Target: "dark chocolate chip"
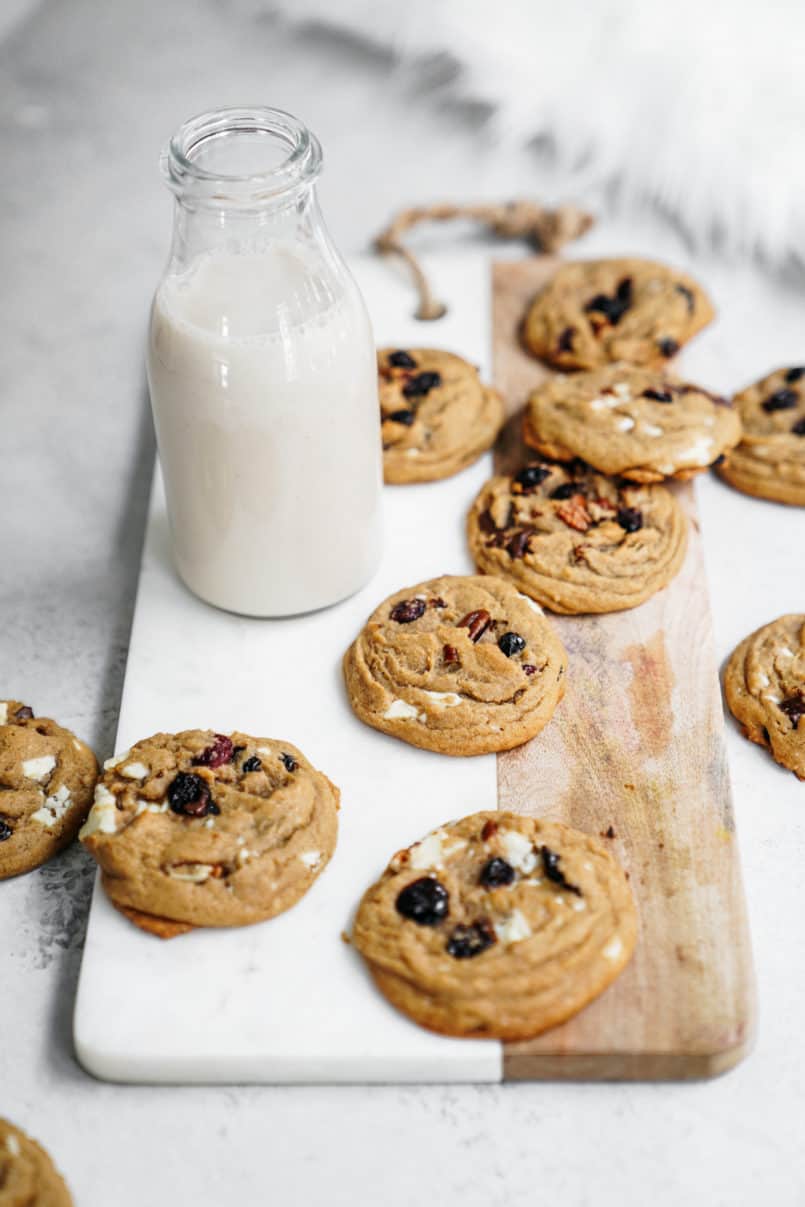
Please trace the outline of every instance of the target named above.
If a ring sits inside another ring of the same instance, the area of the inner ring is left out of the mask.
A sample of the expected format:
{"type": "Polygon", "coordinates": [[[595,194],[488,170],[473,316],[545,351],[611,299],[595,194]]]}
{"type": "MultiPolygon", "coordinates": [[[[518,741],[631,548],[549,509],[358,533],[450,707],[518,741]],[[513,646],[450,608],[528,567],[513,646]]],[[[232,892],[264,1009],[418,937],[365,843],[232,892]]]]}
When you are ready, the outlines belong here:
{"type": "Polygon", "coordinates": [[[175,813],[192,817],[203,817],[209,813],[220,812],[211,800],[209,788],[202,778],[191,773],[180,772],[174,779],[168,788],[167,793],[168,800],[171,810],[175,813]]]}
{"type": "Polygon", "coordinates": [[[686,299],[689,314],[694,313],[695,303],[695,298],[693,293],[687,286],[677,283],[674,288],[686,299]]]}
{"type": "Polygon", "coordinates": [[[798,401],[798,395],[796,391],[784,388],[775,392],[771,395],[761,404],[764,411],[770,413],[782,410],[790,409],[796,406],[798,401]]]}
{"type": "Polygon", "coordinates": [[[290,773],[295,772],[298,768],[298,762],[290,755],[286,753],[280,753],[280,759],[286,770],[290,773]]]}
{"type": "Polygon", "coordinates": [[[613,826],[610,824],[605,832],[602,833],[602,837],[609,839],[613,839],[617,836],[613,826]]]}
{"type": "Polygon", "coordinates": [[[438,609],[443,609],[447,607],[446,602],[440,597],[430,598],[427,602],[429,606],[438,609]]]}
{"type": "Polygon", "coordinates": [[[466,614],[462,619],[457,622],[457,628],[468,628],[470,640],[476,643],[480,639],[491,623],[492,618],[489,612],[485,609],[479,609],[466,614]]]}
{"type": "Polygon", "coordinates": [[[526,492],[536,488],[550,475],[550,468],[543,465],[530,465],[518,472],[514,477],[513,482],[519,485],[526,492]]]}
{"type": "Polygon", "coordinates": [[[584,308],[586,312],[594,312],[602,314],[612,325],[616,325],[632,304],[632,280],[628,276],[620,281],[613,297],[603,294],[596,295],[584,308]]]}
{"type": "Polygon", "coordinates": [[[415,421],[415,414],[413,410],[403,409],[394,412],[386,417],[391,421],[406,426],[411,426],[415,421]]]}
{"type": "Polygon", "coordinates": [[[550,494],[550,498],[554,500],[566,500],[579,493],[584,494],[584,489],[583,485],[572,481],[568,481],[557,486],[550,494]]]}
{"type": "Polygon", "coordinates": [[[487,509],[479,516],[479,527],[482,532],[486,534],[493,534],[498,531],[497,527],[490,511],[487,509]]]}
{"type": "Polygon", "coordinates": [[[421,617],[424,613],[426,608],[426,601],[417,597],[412,599],[404,600],[395,605],[390,614],[390,618],[396,622],[402,624],[411,623],[421,617]]]}
{"type": "Polygon", "coordinates": [[[510,885],[515,880],[515,872],[513,867],[504,859],[497,857],[492,857],[484,865],[480,874],[480,884],[487,888],[491,888],[510,885]]]}
{"type": "Polygon", "coordinates": [[[442,381],[440,373],[435,371],[423,371],[410,378],[403,387],[402,392],[406,398],[416,398],[425,396],[432,389],[441,385],[442,381]]]}
{"type": "Polygon", "coordinates": [[[6,820],[0,818],[0,842],[3,842],[11,838],[13,832],[12,828],[6,820]]]}
{"type": "Polygon", "coordinates": [[[507,632],[502,635],[498,641],[498,645],[501,651],[509,658],[522,652],[526,648],[526,643],[522,636],[514,632],[507,632]]]}
{"type": "Polygon", "coordinates": [[[805,436],[805,417],[802,417],[794,423],[791,429],[792,434],[799,436],[805,436]]]}
{"type": "Polygon", "coordinates": [[[793,727],[797,728],[800,717],[805,715],[805,693],[800,691],[794,695],[780,702],[779,707],[789,718],[792,722],[793,727]]]}
{"type": "Polygon", "coordinates": [[[575,328],[571,326],[567,326],[561,333],[558,339],[557,348],[558,352],[569,352],[573,350],[573,344],[575,333],[575,328]]]}
{"type": "Polygon", "coordinates": [[[397,350],[389,354],[388,359],[389,365],[399,368],[404,368],[411,369],[416,368],[417,363],[413,357],[405,350],[397,350]]]}
{"type": "Polygon", "coordinates": [[[679,350],[679,345],[677,341],[670,337],[666,337],[657,341],[657,345],[660,352],[663,357],[669,358],[675,355],[679,350]]]}
{"type": "Polygon", "coordinates": [[[192,765],[199,766],[204,766],[214,769],[233,760],[235,752],[234,746],[230,738],[222,734],[215,734],[213,743],[206,748],[201,754],[192,760],[192,765]]]}
{"type": "Polygon", "coordinates": [[[456,959],[472,958],[481,954],[496,942],[496,936],[490,924],[485,919],[472,924],[456,926],[449,937],[446,947],[447,954],[456,959]]]}
{"type": "Polygon", "coordinates": [[[643,391],[643,397],[663,403],[671,403],[674,401],[672,392],[665,390],[661,390],[649,388],[643,391]]]}
{"type": "Polygon", "coordinates": [[[617,513],[617,522],[626,532],[631,533],[640,530],[643,526],[643,516],[641,511],[637,508],[625,507],[620,507],[617,513]]]}
{"type": "Polygon", "coordinates": [[[244,761],[241,769],[244,774],[262,770],[262,764],[261,759],[255,755],[244,761]]]}
{"type": "Polygon", "coordinates": [[[397,896],[395,906],[398,913],[422,926],[438,926],[449,914],[449,895],[447,889],[437,880],[431,877],[423,877],[407,885],[397,896]]]}
{"type": "Polygon", "coordinates": [[[545,844],[540,848],[545,874],[548,879],[570,892],[582,897],[582,893],[579,887],[571,884],[567,881],[559,866],[560,855],[551,850],[545,844]]]}
{"type": "Polygon", "coordinates": [[[726,456],[724,453],[720,453],[711,464],[711,467],[715,468],[723,464],[726,460],[726,456]]]}
{"type": "Polygon", "coordinates": [[[15,719],[20,721],[34,718],[33,710],[28,706],[23,706],[17,710],[15,714],[15,719]]]}
{"type": "Polygon", "coordinates": [[[531,528],[526,528],[512,537],[507,546],[507,550],[511,557],[515,559],[523,557],[528,550],[530,538],[534,535],[535,529],[531,528]]]}
{"type": "Polygon", "coordinates": [[[789,385],[800,380],[805,374],[805,367],[796,367],[789,369],[785,375],[785,380],[789,385]]]}

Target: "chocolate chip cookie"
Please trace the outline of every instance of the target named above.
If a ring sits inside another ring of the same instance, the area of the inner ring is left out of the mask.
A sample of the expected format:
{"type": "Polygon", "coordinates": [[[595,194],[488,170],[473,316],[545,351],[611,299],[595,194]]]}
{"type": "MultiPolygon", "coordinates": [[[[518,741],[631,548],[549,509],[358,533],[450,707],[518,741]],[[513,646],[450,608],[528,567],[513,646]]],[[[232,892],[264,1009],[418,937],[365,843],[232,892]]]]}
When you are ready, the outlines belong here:
{"type": "Polygon", "coordinates": [[[741,421],[728,400],[664,374],[621,363],[590,372],[551,377],[531,394],[522,422],[525,442],[547,456],[566,461],[578,456],[602,472],[621,475],[638,482],[656,482],[668,477],[686,479],[700,472],[726,454],[740,441],[741,421]]]}
{"type": "Polygon", "coordinates": [[[566,654],[559,637],[539,607],[501,579],[488,576],[445,576],[400,590],[380,604],[344,657],[344,672],[349,700],[357,716],[367,724],[416,746],[446,754],[464,756],[509,749],[527,741],[547,724],[564,692],[566,654]]]}
{"type": "Polygon", "coordinates": [[[385,482],[400,484],[435,480],[450,476],[472,463],[493,444],[504,418],[503,403],[498,392],[482,384],[476,367],[454,354],[434,349],[380,349],[378,359],[384,470],[385,482]]]}
{"type": "Polygon", "coordinates": [[[729,708],[741,725],[745,736],[752,741],[768,748],[777,762],[791,770],[801,779],[805,779],[805,639],[805,614],[788,614],[758,629],[739,644],[729,659],[724,676],[725,695],[729,708]]]}
{"type": "Polygon", "coordinates": [[[30,707],[14,700],[0,701],[0,880],[26,872],[40,865],[74,839],[89,809],[98,772],[97,760],[91,750],[71,732],[49,718],[37,718],[30,707]]]}
{"type": "Polygon", "coordinates": [[[676,354],[682,345],[711,321],[715,312],[706,294],[691,276],[667,266],[640,258],[571,262],[561,266],[532,303],[524,319],[523,340],[529,350],[541,358],[564,369],[591,369],[617,360],[649,367],[661,366],[676,354]]]}
{"type": "Polygon", "coordinates": [[[331,858],[336,842],[339,790],[291,744],[236,732],[226,735],[206,730],[192,730],[174,734],[158,733],[106,763],[91,812],[79,836],[101,867],[103,885],[113,903],[140,926],[164,938],[193,926],[240,926],[268,919],[290,908],[304,895],[331,858]]]}
{"type": "Polygon", "coordinates": [[[48,1153],[31,1137],[5,1120],[0,1119],[0,1203],[5,1207],[72,1207],[73,1200],[63,1179],[56,1169],[48,1153]]]}
{"type": "Polygon", "coordinates": [[[356,915],[352,941],[366,961],[377,986],[391,1003],[421,1025],[446,1035],[526,1040],[572,1017],[615,979],[631,957],[637,938],[637,912],[624,872],[600,842],[565,825],[506,812],[482,812],[447,824],[393,857],[380,879],[365,893],[356,915]]]}
{"type": "Polygon", "coordinates": [[[515,474],[494,477],[482,487],[468,515],[468,543],[480,571],[504,578],[544,606],[558,613],[611,612],[635,607],[666,586],[682,566],[687,542],[687,519],[672,493],[662,486],[632,484],[598,473],[580,461],[567,463],[543,461],[529,464],[515,474]]]}
{"type": "Polygon", "coordinates": [[[742,440],[725,463],[718,468],[719,475],[736,488],[751,495],[789,504],[805,506],[805,367],[792,367],[777,370],[736,395],[734,400],[743,425],[742,440]]]}

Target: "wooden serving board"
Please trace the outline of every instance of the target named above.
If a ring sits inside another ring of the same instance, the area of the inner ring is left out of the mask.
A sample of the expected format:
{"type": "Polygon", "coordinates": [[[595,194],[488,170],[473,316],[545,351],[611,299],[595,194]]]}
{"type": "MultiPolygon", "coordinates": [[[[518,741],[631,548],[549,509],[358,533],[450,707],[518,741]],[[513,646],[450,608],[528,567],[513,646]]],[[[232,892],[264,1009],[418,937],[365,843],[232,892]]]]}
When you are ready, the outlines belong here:
{"type": "MultiPolygon", "coordinates": [[[[554,618],[569,653],[568,690],[553,721],[538,737],[517,750],[498,756],[499,807],[559,820],[598,835],[613,829],[612,849],[629,874],[640,913],[640,937],[633,961],[614,985],[573,1020],[533,1041],[504,1045],[504,1079],[567,1078],[694,1078],[718,1074],[742,1059],[752,1039],[754,998],[752,965],[726,757],[724,723],[693,487],[688,484],[673,486],[690,518],[689,549],[681,572],[668,588],[635,610],[606,615],[554,618]]],[[[522,464],[528,453],[520,438],[520,414],[529,392],[548,372],[521,347],[518,330],[527,302],[555,269],[555,260],[537,258],[493,265],[493,358],[495,382],[505,395],[510,418],[495,459],[501,471],[522,464]]]]}

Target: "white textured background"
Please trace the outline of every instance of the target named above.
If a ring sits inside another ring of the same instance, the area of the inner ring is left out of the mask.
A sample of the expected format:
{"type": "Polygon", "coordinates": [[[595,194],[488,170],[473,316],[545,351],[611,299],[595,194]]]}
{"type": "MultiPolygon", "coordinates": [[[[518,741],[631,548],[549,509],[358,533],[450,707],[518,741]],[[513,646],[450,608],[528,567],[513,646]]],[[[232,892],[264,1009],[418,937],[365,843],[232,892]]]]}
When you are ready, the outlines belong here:
{"type": "MultiPolygon", "coordinates": [[[[223,103],[278,103],[305,118],[321,137],[328,156],[321,200],[341,248],[354,252],[403,200],[554,192],[547,159],[495,146],[472,106],[455,104],[425,74],[400,71],[389,59],[306,26],[292,33],[227,1],[46,0],[26,14],[20,0],[0,9],[0,144],[2,155],[0,230],[0,446],[3,452],[0,540],[0,669],[3,694],[29,699],[39,712],[56,714],[108,755],[113,739],[152,454],[142,369],[142,340],[149,298],[168,248],[170,209],[155,166],[165,136],[189,113],[223,103]]],[[[776,772],[752,816],[738,814],[754,919],[763,916],[765,941],[757,956],[764,999],[763,1027],[757,1053],[727,1078],[707,1085],[571,1086],[428,1089],[135,1089],[96,1084],[77,1069],[70,1045],[71,1014],[91,873],[80,850],[30,876],[0,886],[0,1112],[27,1127],[57,1153],[81,1207],[127,1207],[281,1202],[308,1207],[519,1205],[688,1204],[731,1207],[771,1200],[779,1207],[805,1204],[801,1019],[805,1013],[797,887],[804,845],[802,824],[779,833],[776,772]]],[[[747,271],[740,282],[749,330],[773,286],[747,271]]],[[[734,768],[760,752],[742,750],[733,734],[734,768]]],[[[640,240],[650,238],[652,218],[642,217],[640,240]]],[[[802,295],[787,287],[786,304],[801,305],[802,295]]],[[[742,557],[738,535],[731,534],[731,557],[742,557]]]]}

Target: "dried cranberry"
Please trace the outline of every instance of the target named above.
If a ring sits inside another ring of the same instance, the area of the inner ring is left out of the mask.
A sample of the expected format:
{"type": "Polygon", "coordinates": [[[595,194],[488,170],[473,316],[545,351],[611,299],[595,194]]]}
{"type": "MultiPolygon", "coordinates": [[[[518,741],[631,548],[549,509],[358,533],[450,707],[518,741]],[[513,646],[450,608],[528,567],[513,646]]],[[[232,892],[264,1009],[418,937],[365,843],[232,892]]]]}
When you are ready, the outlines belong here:
{"type": "Polygon", "coordinates": [[[663,357],[669,358],[676,354],[679,350],[679,345],[677,341],[669,337],[664,337],[657,341],[658,349],[663,357]]]}
{"type": "Polygon", "coordinates": [[[550,475],[550,468],[543,465],[530,465],[523,469],[514,476],[513,482],[517,484],[525,491],[530,491],[540,485],[550,475]]]}
{"type": "Polygon", "coordinates": [[[788,370],[785,375],[785,380],[789,385],[800,380],[805,374],[805,367],[795,367],[788,370]]]}
{"type": "Polygon", "coordinates": [[[643,397],[663,403],[673,403],[673,396],[671,392],[667,390],[662,390],[649,388],[643,391],[643,397]]]}
{"type": "Polygon", "coordinates": [[[796,391],[784,388],[775,392],[771,395],[761,404],[764,411],[770,413],[782,410],[790,409],[797,405],[798,399],[798,395],[796,391]]]}
{"type": "Polygon", "coordinates": [[[11,838],[13,832],[12,828],[6,820],[0,818],[0,842],[3,842],[11,838]]]}
{"type": "Polygon", "coordinates": [[[290,755],[286,753],[280,753],[280,759],[287,772],[292,773],[298,769],[298,762],[290,755]]]}
{"type": "Polygon", "coordinates": [[[468,628],[470,640],[474,642],[478,641],[491,623],[492,618],[488,611],[484,609],[478,609],[467,614],[461,620],[457,622],[457,628],[468,628]]]}
{"type": "Polygon", "coordinates": [[[455,647],[449,644],[445,644],[443,647],[443,658],[446,664],[459,664],[459,656],[455,647]]]}
{"type": "Polygon", "coordinates": [[[34,718],[33,710],[28,706],[22,706],[15,712],[15,719],[20,721],[34,718]]]}
{"type": "Polygon", "coordinates": [[[514,632],[507,632],[502,635],[498,641],[498,645],[501,651],[509,658],[520,653],[525,649],[526,643],[522,636],[514,632]]]}
{"type": "Polygon", "coordinates": [[[191,773],[180,772],[171,783],[167,792],[168,801],[171,809],[175,813],[193,817],[202,817],[210,813],[219,813],[218,807],[211,800],[209,788],[202,778],[191,773]]]}
{"type": "Polygon", "coordinates": [[[419,618],[424,614],[426,607],[425,600],[416,597],[411,599],[402,601],[393,608],[390,614],[390,618],[396,622],[402,624],[411,623],[419,618]]]}
{"type": "Polygon", "coordinates": [[[428,606],[438,609],[443,609],[447,607],[446,602],[440,597],[433,597],[428,600],[428,606]]]}
{"type": "Polygon", "coordinates": [[[573,344],[575,333],[575,328],[568,326],[561,333],[558,339],[557,348],[559,352],[569,352],[573,350],[573,344]]]}
{"type": "Polygon", "coordinates": [[[234,754],[234,745],[228,736],[221,734],[215,734],[213,743],[192,760],[192,764],[196,766],[205,766],[213,769],[232,761],[234,754]]]}
{"type": "Polygon", "coordinates": [[[790,719],[794,728],[798,728],[798,723],[801,716],[805,715],[805,693],[800,691],[794,695],[780,702],[779,707],[790,719]]]}
{"type": "Polygon", "coordinates": [[[241,769],[244,774],[262,770],[262,762],[255,754],[243,762],[241,769]]]}
{"type": "Polygon", "coordinates": [[[799,436],[805,436],[805,417],[802,417],[794,423],[791,429],[792,434],[799,436]]]}
{"type": "Polygon", "coordinates": [[[507,550],[511,557],[515,559],[523,557],[528,550],[531,537],[534,535],[535,529],[531,528],[526,528],[514,535],[507,545],[507,550]]]}
{"type": "Polygon", "coordinates": [[[566,500],[578,493],[583,493],[584,488],[580,484],[570,481],[558,485],[551,493],[549,497],[553,500],[566,500]]]}
{"type": "Polygon", "coordinates": [[[522,666],[523,672],[528,676],[535,674],[537,669],[535,665],[531,664],[523,664],[522,666]]]}
{"type": "Polygon", "coordinates": [[[675,284],[675,289],[686,299],[688,311],[691,315],[695,307],[695,300],[693,292],[686,286],[679,283],[675,284]]]}
{"type": "Polygon", "coordinates": [[[406,426],[411,426],[415,421],[415,415],[412,410],[402,409],[391,413],[387,418],[391,421],[406,426]]]}
{"type": "Polygon", "coordinates": [[[457,959],[472,958],[479,955],[495,943],[496,937],[491,926],[485,919],[469,925],[459,925],[454,928],[447,942],[446,951],[452,957],[457,959]]]}
{"type": "Polygon", "coordinates": [[[434,371],[423,371],[410,378],[403,387],[402,392],[406,398],[414,398],[423,397],[433,389],[442,384],[441,373],[434,371]]]}
{"type": "Polygon", "coordinates": [[[515,872],[513,867],[504,859],[497,857],[493,857],[484,864],[480,874],[480,882],[485,888],[490,888],[510,885],[515,880],[515,872]]]}
{"type": "Polygon", "coordinates": [[[422,926],[438,926],[449,914],[449,895],[447,890],[438,880],[426,876],[410,883],[398,894],[395,904],[396,912],[422,926]]]}
{"type": "Polygon", "coordinates": [[[404,368],[411,369],[416,368],[416,361],[407,351],[401,350],[396,350],[388,355],[388,361],[389,365],[399,368],[404,368]]]}
{"type": "Polygon", "coordinates": [[[540,849],[545,874],[548,879],[570,892],[582,897],[581,889],[568,882],[559,867],[560,856],[543,844],[540,849]]]}
{"type": "Polygon", "coordinates": [[[643,516],[641,511],[637,508],[625,507],[620,507],[617,513],[617,522],[628,534],[640,530],[643,526],[643,516]]]}
{"type": "Polygon", "coordinates": [[[492,819],[487,819],[482,827],[481,836],[481,840],[485,842],[489,840],[498,830],[498,823],[492,819]]]}

